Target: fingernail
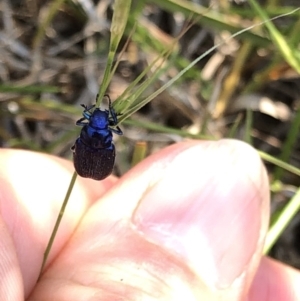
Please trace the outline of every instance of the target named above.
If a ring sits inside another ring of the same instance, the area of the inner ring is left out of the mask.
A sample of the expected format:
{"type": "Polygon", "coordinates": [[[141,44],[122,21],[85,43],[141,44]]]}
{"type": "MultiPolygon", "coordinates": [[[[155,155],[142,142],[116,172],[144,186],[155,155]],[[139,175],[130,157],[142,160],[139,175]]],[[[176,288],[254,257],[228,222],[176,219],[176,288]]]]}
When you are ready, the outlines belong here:
{"type": "Polygon", "coordinates": [[[268,182],[260,158],[252,148],[242,142],[223,141],[202,143],[185,150],[176,156],[166,169],[160,181],[154,185],[144,197],[134,215],[133,221],[139,231],[143,232],[147,239],[174,252],[184,260],[202,279],[209,286],[219,289],[228,288],[245,270],[257,248],[258,241],[262,240],[267,228],[267,218],[262,218],[267,210],[268,195],[262,193],[268,182]],[[261,210],[264,205],[266,210],[261,210]]]}

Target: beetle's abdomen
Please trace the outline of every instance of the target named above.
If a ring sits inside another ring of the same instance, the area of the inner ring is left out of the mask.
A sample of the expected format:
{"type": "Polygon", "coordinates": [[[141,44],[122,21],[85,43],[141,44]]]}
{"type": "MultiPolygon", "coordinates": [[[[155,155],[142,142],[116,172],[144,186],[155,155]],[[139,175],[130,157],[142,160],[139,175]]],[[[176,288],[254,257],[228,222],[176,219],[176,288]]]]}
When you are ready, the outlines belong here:
{"type": "Polygon", "coordinates": [[[111,143],[109,148],[101,148],[97,149],[89,146],[82,142],[80,137],[78,138],[75,143],[73,147],[73,156],[74,166],[79,176],[89,178],[96,180],[103,180],[112,173],[113,168],[115,160],[115,146],[111,143]]]}

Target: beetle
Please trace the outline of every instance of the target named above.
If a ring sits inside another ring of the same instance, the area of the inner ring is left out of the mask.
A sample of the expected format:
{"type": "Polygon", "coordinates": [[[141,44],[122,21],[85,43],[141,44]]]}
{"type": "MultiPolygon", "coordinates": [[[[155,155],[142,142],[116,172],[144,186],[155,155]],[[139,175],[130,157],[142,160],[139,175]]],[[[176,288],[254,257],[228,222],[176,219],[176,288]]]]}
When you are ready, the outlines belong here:
{"type": "Polygon", "coordinates": [[[113,143],[113,137],[112,133],[123,135],[122,130],[117,126],[118,122],[117,115],[112,105],[109,95],[105,95],[108,99],[109,103],[108,110],[101,110],[93,105],[89,107],[85,105],[80,105],[84,108],[83,117],[76,122],[76,125],[83,127],[79,136],[72,147],[74,167],[78,175],[96,180],[103,180],[111,174],[114,166],[115,158],[115,147],[113,143]]]}

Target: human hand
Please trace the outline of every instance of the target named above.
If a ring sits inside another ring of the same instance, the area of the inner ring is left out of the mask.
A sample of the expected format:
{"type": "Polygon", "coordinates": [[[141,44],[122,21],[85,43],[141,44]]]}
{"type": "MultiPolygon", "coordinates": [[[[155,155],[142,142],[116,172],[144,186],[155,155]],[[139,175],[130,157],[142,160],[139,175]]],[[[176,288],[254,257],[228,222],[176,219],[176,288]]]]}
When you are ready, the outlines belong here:
{"type": "Polygon", "coordinates": [[[110,177],[100,182],[79,178],[70,199],[44,272],[40,281],[36,283],[44,252],[73,171],[72,163],[55,157],[24,151],[0,150],[0,206],[1,210],[0,227],[0,300],[60,301],[65,300],[109,300],[178,300],[235,301],[239,300],[258,301],[292,301],[300,299],[299,272],[280,263],[261,256],[262,249],[268,225],[269,209],[269,190],[266,172],[256,152],[244,143],[231,140],[224,140],[217,142],[186,142],[170,146],[143,161],[120,179],[110,177]]]}

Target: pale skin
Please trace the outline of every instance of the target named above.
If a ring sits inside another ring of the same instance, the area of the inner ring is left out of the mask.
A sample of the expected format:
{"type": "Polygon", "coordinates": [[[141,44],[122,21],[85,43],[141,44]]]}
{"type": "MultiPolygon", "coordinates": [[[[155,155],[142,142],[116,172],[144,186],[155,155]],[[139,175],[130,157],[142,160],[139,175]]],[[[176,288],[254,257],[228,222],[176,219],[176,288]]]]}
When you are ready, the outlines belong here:
{"type": "Polygon", "coordinates": [[[0,300],[61,301],[69,300],[76,301],[156,300],[185,301],[203,300],[210,301],[291,301],[300,300],[300,273],[292,268],[263,256],[262,250],[268,226],[269,212],[269,185],[265,169],[256,152],[244,143],[231,140],[224,140],[216,142],[193,141],[176,144],[157,153],[143,161],[120,179],[111,176],[100,182],[79,178],[68,205],[51,253],[41,279],[37,282],[44,251],[73,172],[72,163],[52,156],[30,152],[0,149],[0,300]]]}

